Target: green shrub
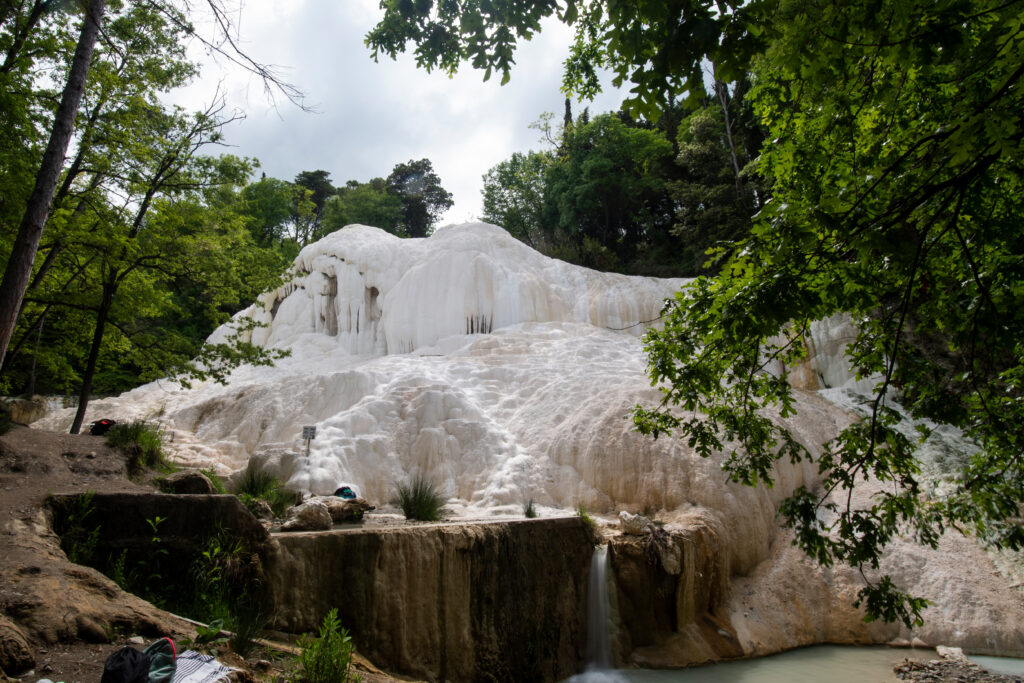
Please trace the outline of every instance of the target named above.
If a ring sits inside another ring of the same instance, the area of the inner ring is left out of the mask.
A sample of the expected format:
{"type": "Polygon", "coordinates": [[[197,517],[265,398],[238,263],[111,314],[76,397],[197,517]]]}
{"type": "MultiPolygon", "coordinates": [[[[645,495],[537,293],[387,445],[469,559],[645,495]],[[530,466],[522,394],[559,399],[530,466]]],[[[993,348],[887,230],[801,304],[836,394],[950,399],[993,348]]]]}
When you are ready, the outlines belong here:
{"type": "Polygon", "coordinates": [[[106,443],[110,446],[121,449],[128,455],[128,469],[131,474],[138,474],[147,469],[159,469],[163,471],[171,471],[174,467],[167,461],[164,451],[164,434],[158,425],[140,420],[114,425],[106,435],[106,443]]]}
{"type": "Polygon", "coordinates": [[[300,649],[298,678],[306,683],[339,683],[350,680],[349,669],[354,648],[348,633],[341,625],[336,608],[332,608],[321,624],[318,637],[302,636],[298,642],[300,649]]]}
{"type": "Polygon", "coordinates": [[[51,500],[51,506],[54,510],[54,531],[60,539],[61,547],[70,562],[78,564],[91,564],[99,540],[100,526],[89,521],[95,510],[93,504],[95,492],[90,490],[71,499],[70,503],[57,508],[51,500]]]}
{"type": "Polygon", "coordinates": [[[435,484],[422,475],[417,475],[405,484],[398,484],[398,503],[406,518],[411,520],[436,521],[443,519],[443,508],[445,501],[435,484]]]}
{"type": "Polygon", "coordinates": [[[235,488],[235,495],[252,511],[255,498],[265,500],[270,506],[274,514],[279,517],[283,516],[287,508],[301,501],[300,495],[285,488],[281,482],[271,474],[260,470],[250,462],[235,488]]]}
{"type": "Polygon", "coordinates": [[[523,509],[524,516],[529,519],[537,518],[538,514],[535,505],[534,500],[531,498],[524,504],[523,509]]]}

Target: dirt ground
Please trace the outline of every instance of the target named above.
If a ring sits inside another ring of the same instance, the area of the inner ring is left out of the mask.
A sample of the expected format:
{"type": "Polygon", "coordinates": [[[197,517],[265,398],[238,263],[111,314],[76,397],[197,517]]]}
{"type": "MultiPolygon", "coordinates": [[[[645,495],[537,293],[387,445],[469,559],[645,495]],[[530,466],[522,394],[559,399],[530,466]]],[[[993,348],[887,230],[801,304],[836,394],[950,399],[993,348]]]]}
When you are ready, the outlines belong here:
{"type": "MultiPolygon", "coordinates": [[[[70,563],[59,547],[59,539],[51,532],[44,502],[50,493],[103,493],[152,491],[156,489],[146,477],[133,481],[127,476],[125,455],[105,445],[104,437],[55,433],[18,426],[0,437],[0,638],[6,651],[20,651],[9,643],[21,639],[21,653],[34,659],[34,666],[15,675],[0,671],[0,681],[13,680],[30,682],[45,678],[64,683],[93,683],[100,679],[106,657],[129,642],[140,649],[157,637],[190,638],[196,634],[191,624],[119,589],[114,583],[95,570],[70,563]]],[[[222,645],[215,653],[220,661],[241,669],[234,679],[242,681],[285,681],[294,658],[279,648],[261,647],[245,661],[222,645]]],[[[361,658],[356,665],[361,679],[370,683],[386,683],[399,680],[381,672],[361,658]]]]}

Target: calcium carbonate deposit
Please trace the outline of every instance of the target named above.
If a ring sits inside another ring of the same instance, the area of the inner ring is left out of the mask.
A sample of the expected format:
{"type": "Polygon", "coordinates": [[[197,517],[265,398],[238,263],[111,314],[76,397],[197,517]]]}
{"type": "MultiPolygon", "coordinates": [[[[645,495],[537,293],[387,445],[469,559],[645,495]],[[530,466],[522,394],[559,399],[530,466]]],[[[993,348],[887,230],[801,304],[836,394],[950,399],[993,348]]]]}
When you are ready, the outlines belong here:
{"type": "MultiPolygon", "coordinates": [[[[295,260],[293,279],[238,315],[264,324],[252,333],[254,343],[290,350],[292,355],[272,368],[243,368],[234,373],[227,387],[210,382],[186,391],[167,381],[152,383],[114,399],[91,403],[89,420],[101,417],[159,419],[172,434],[175,458],[185,464],[238,470],[251,458],[281,476],[292,488],[323,495],[348,482],[373,501],[390,499],[396,482],[423,473],[441,485],[454,511],[485,513],[519,512],[524,501],[570,509],[581,503],[594,511],[672,509],[701,505],[765,523],[774,516],[774,493],[729,486],[715,461],[700,459],[675,439],[650,440],[634,433],[626,416],[634,404],[658,400],[647,378],[640,337],[684,281],[605,274],[545,257],[494,226],[478,223],[442,228],[426,239],[400,239],[374,227],[350,226],[306,247],[295,260]],[[303,426],[318,428],[307,454],[300,434],[303,426]]],[[[843,417],[826,403],[808,394],[801,397],[802,409],[822,418],[802,420],[796,430],[809,446],[824,441],[843,417]]],[[[781,473],[786,489],[804,482],[810,471],[789,468],[781,473]]],[[[62,429],[70,418],[67,414],[50,417],[39,426],[62,429]]],[[[226,326],[212,336],[221,340],[229,331],[226,326]]]]}
{"type": "MultiPolygon", "coordinates": [[[[344,482],[378,505],[393,499],[396,483],[423,474],[442,488],[453,516],[521,515],[523,503],[532,499],[545,515],[583,505],[593,512],[658,511],[661,518],[682,522],[696,515],[714,527],[726,572],[738,577],[725,607],[745,652],[762,653],[813,642],[879,642],[918,635],[897,627],[865,626],[850,605],[862,580],[852,572],[816,568],[789,545],[791,534],[779,532],[775,506],[799,484],[815,485],[814,465],[780,463],[775,488],[748,488],[728,483],[717,458],[702,459],[676,438],[649,439],[634,432],[627,416],[636,403],[654,404],[661,394],[649,384],[640,337],[684,281],[605,274],[546,258],[494,226],[477,223],[440,228],[428,239],[401,239],[373,227],[350,226],[302,249],[289,282],[238,315],[264,324],[252,333],[252,342],[292,352],[274,367],[237,369],[226,386],[210,382],[184,390],[165,380],[90,405],[88,418],[157,419],[173,437],[174,458],[183,464],[236,472],[252,461],[299,490],[328,495],[344,482]],[[308,448],[301,435],[304,425],[317,428],[308,448]]],[[[958,536],[937,552],[905,543],[894,552],[886,567],[911,590],[937,600],[926,616],[930,638],[992,651],[1024,651],[1024,605],[1014,591],[993,585],[991,565],[972,541],[958,536]]],[[[797,371],[796,415],[788,425],[812,453],[850,421],[857,401],[847,392],[828,400],[815,390],[844,383],[856,391],[843,356],[844,340],[855,332],[846,320],[838,318],[816,323],[811,333],[812,361],[797,371]]],[[[689,641],[663,649],[664,666],[697,661],[689,641]]],[[[36,424],[47,429],[67,429],[73,416],[66,410],[36,424]]],[[[222,327],[212,338],[223,339],[230,331],[222,327]]]]}

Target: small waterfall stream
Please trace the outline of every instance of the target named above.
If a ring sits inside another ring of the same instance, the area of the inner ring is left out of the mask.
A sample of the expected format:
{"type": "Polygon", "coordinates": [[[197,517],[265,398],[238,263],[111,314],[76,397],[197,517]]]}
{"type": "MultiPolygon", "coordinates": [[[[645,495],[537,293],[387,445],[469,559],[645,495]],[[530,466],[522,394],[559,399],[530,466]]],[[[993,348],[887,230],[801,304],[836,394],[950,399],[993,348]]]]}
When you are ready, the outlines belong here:
{"type": "Polygon", "coordinates": [[[612,669],[611,636],[613,625],[611,615],[609,588],[609,563],[607,546],[601,546],[594,551],[591,562],[588,583],[587,628],[587,637],[586,646],[587,660],[584,672],[568,679],[567,683],[627,683],[627,679],[612,669]]]}

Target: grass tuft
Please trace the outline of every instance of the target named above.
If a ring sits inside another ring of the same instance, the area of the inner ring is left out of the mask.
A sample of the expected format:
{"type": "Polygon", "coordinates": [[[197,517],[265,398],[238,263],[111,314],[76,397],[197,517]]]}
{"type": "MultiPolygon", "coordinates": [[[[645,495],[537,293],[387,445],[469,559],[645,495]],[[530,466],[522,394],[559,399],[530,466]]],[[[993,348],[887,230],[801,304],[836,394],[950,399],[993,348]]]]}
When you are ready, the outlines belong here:
{"type": "Polygon", "coordinates": [[[164,453],[164,434],[158,425],[140,420],[114,425],[106,435],[106,442],[109,446],[121,449],[128,455],[129,474],[136,475],[147,469],[158,469],[166,472],[174,469],[164,453]]]}
{"type": "Polygon", "coordinates": [[[274,514],[279,517],[283,516],[287,508],[301,501],[299,494],[286,489],[282,483],[270,473],[259,469],[250,461],[238,483],[234,492],[245,505],[251,509],[252,503],[256,500],[264,500],[269,504],[274,514]]]}
{"type": "Polygon", "coordinates": [[[535,505],[534,501],[531,497],[523,506],[523,512],[525,517],[529,519],[537,518],[538,514],[535,505]]]}
{"type": "Polygon", "coordinates": [[[597,527],[596,522],[592,516],[588,512],[585,506],[581,503],[577,507],[576,511],[578,516],[591,533],[591,535],[596,537],[597,533],[597,527]]]}
{"type": "Polygon", "coordinates": [[[223,480],[212,467],[211,467],[198,470],[208,478],[217,494],[226,494],[228,493],[223,480]]]}
{"type": "Polygon", "coordinates": [[[438,489],[437,485],[422,475],[416,475],[407,483],[397,485],[399,505],[407,519],[425,521],[438,521],[443,519],[443,508],[445,501],[438,489]]]}

